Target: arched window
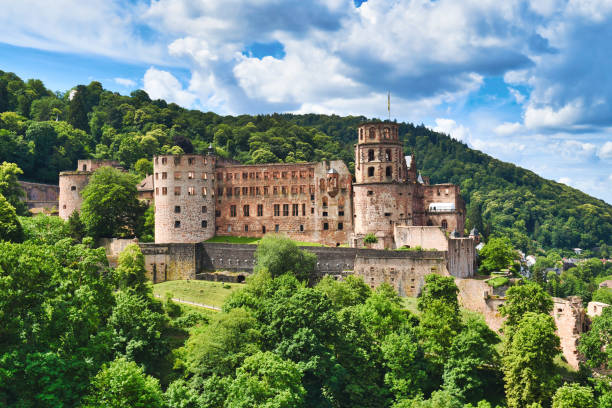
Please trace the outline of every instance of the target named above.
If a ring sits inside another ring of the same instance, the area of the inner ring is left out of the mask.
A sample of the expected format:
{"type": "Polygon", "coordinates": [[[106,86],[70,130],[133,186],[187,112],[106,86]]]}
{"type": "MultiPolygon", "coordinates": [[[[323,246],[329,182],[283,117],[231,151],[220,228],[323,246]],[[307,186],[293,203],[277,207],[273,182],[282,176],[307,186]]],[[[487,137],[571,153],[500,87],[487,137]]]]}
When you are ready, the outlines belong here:
{"type": "Polygon", "coordinates": [[[448,227],[447,221],[446,220],[442,220],[441,223],[441,225],[442,229],[446,230],[448,227]]]}
{"type": "Polygon", "coordinates": [[[392,175],[392,166],[387,166],[386,169],[386,175],[387,177],[391,177],[392,175]]]}
{"type": "Polygon", "coordinates": [[[391,161],[391,151],[390,149],[386,149],[385,152],[385,160],[387,161],[391,161]]]}
{"type": "Polygon", "coordinates": [[[385,127],[383,131],[384,137],[386,139],[388,139],[390,135],[390,129],[387,127],[385,127]]]}
{"type": "Polygon", "coordinates": [[[375,128],[373,127],[372,126],[369,130],[369,137],[370,139],[374,139],[375,137],[375,128]]]}
{"type": "Polygon", "coordinates": [[[368,177],[373,177],[374,175],[374,167],[369,167],[368,170],[368,177]]]}
{"type": "Polygon", "coordinates": [[[373,161],[374,159],[374,151],[373,149],[369,149],[368,152],[368,161],[373,161]]]}

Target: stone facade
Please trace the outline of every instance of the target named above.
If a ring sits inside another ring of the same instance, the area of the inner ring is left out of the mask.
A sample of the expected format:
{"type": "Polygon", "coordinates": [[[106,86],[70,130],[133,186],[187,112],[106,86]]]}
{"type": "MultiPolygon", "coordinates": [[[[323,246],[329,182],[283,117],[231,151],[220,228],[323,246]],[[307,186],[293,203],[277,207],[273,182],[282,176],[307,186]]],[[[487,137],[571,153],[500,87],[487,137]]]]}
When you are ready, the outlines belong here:
{"type": "Polygon", "coordinates": [[[561,348],[564,356],[568,364],[577,370],[583,358],[578,352],[577,347],[580,336],[586,329],[588,325],[587,318],[582,303],[581,297],[572,296],[565,299],[557,298],[553,298],[553,309],[552,313],[557,329],[557,334],[560,338],[561,348]]]}
{"type": "Polygon", "coordinates": [[[595,317],[600,316],[602,313],[604,308],[608,307],[611,305],[601,302],[592,301],[588,303],[587,308],[587,315],[592,318],[595,317]]]}
{"type": "MultiPolygon", "coordinates": [[[[372,248],[391,249],[405,245],[396,239],[397,227],[431,226],[421,231],[423,247],[431,246],[426,241],[439,241],[441,236],[456,231],[452,238],[463,236],[465,209],[458,187],[450,184],[429,185],[429,179],[418,174],[415,156],[404,156],[398,125],[391,122],[364,123],[358,127],[355,149],[355,181],[344,161],[328,161],[317,163],[290,163],[245,165],[215,156],[212,146],[206,155],[187,154],[179,156],[162,155],[153,157],[154,173],[138,185],[139,198],[155,206],[155,243],[194,243],[204,241],[214,236],[235,236],[260,237],[268,233],[279,233],[301,242],[314,242],[337,247],[344,245],[361,248],[366,234],[374,234],[379,240],[372,248]]],[[[80,160],[76,171],[60,173],[59,214],[65,220],[82,205],[81,193],[93,171],[102,166],[120,167],[116,161],[80,160]]],[[[467,241],[454,244],[453,251],[461,256],[473,256],[474,251],[466,250],[467,241]]],[[[438,244],[431,248],[449,251],[448,243],[438,244]]],[[[465,269],[464,275],[473,274],[473,267],[465,269]]]]}
{"type": "Polygon", "coordinates": [[[23,188],[26,194],[23,200],[30,210],[37,209],[48,209],[57,208],[59,204],[59,194],[60,192],[59,185],[54,185],[21,181],[19,181],[20,186],[23,188]]]}

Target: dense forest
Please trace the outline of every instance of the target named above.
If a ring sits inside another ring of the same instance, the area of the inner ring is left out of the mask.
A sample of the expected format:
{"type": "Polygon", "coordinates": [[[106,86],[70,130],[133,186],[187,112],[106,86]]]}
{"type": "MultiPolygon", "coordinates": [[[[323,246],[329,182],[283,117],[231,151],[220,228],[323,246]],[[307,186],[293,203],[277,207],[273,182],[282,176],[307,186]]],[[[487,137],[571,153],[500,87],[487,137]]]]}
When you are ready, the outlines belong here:
{"type": "MultiPolygon", "coordinates": [[[[363,117],[344,117],[312,114],[302,115],[289,114],[221,116],[211,112],[188,110],[162,100],[151,100],[144,91],[138,90],[127,96],[104,90],[99,82],[78,86],[64,94],[50,92],[39,79],[24,81],[14,74],[0,71],[0,161],[15,162],[24,172],[23,179],[56,184],[59,171],[75,168],[77,159],[89,157],[118,159],[126,168],[137,170],[146,168],[142,160],[140,168],[135,169],[136,162],[161,152],[205,152],[211,142],[218,154],[248,163],[317,161],[342,158],[353,170],[353,146],[357,124],[370,119],[363,117]]],[[[539,248],[594,248],[603,244],[612,245],[612,206],[568,186],[545,179],[525,169],[497,160],[445,135],[433,131],[422,125],[400,123],[400,134],[406,153],[416,152],[418,168],[434,182],[452,182],[460,185],[468,210],[467,228],[475,226],[486,236],[508,236],[515,247],[532,253],[539,248]]]]}

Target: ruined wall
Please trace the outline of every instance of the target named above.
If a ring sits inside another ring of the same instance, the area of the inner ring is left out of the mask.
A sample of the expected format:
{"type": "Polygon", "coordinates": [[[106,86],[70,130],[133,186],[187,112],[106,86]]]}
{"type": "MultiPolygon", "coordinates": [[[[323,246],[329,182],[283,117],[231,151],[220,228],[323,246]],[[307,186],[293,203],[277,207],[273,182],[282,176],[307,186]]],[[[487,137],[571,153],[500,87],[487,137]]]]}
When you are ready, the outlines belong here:
{"type": "Polygon", "coordinates": [[[196,273],[201,269],[200,258],[201,260],[201,248],[197,244],[187,243],[178,244],[178,243],[159,244],[149,243],[141,243],[139,244],[145,258],[145,265],[147,272],[147,277],[155,283],[173,280],[196,279],[196,273]]]}
{"type": "Polygon", "coordinates": [[[582,298],[573,296],[566,299],[557,298],[553,298],[554,305],[552,313],[557,329],[557,334],[560,338],[562,351],[565,358],[569,365],[576,369],[578,368],[580,362],[583,358],[578,352],[577,347],[580,336],[586,328],[587,324],[586,315],[582,305],[582,298]]]}
{"type": "Polygon", "coordinates": [[[475,247],[475,239],[471,238],[448,238],[448,251],[447,255],[448,259],[448,268],[452,275],[461,278],[466,278],[474,276],[475,271],[474,268],[476,254],[475,247]]]}
{"type": "Polygon", "coordinates": [[[188,155],[178,156],[166,155],[154,157],[154,175],[153,182],[155,194],[155,243],[196,243],[210,238],[215,235],[215,219],[214,172],[215,156],[188,155]]]}
{"type": "Polygon", "coordinates": [[[443,230],[437,226],[408,226],[396,225],[394,229],[394,236],[397,247],[401,247],[405,246],[412,248],[419,246],[424,249],[434,249],[442,251],[447,251],[449,246],[447,237],[443,230]]]}
{"type": "Polygon", "coordinates": [[[59,185],[56,185],[19,181],[20,186],[24,189],[26,195],[23,200],[24,200],[29,209],[36,208],[57,208],[59,204],[59,191],[60,193],[59,185]]]}
{"type": "Polygon", "coordinates": [[[94,159],[84,159],[82,160],[78,160],[77,171],[88,172],[93,172],[97,169],[104,166],[117,168],[122,170],[122,168],[119,162],[114,160],[94,159]]]}
{"type": "Polygon", "coordinates": [[[284,234],[298,241],[318,242],[330,245],[340,245],[348,242],[348,235],[352,234],[351,177],[349,170],[342,161],[317,163],[248,165],[225,165],[217,167],[217,216],[216,235],[260,237],[271,232],[284,234]]]}
{"type": "Polygon", "coordinates": [[[592,318],[595,317],[600,316],[602,313],[604,308],[608,307],[611,305],[605,303],[593,301],[592,301],[588,303],[587,308],[587,315],[592,318]]]}
{"type": "Polygon", "coordinates": [[[362,277],[371,288],[375,288],[385,282],[394,287],[401,296],[415,297],[419,295],[425,283],[425,276],[432,273],[447,276],[446,261],[442,252],[421,252],[387,253],[391,251],[377,251],[382,253],[371,256],[358,254],[355,260],[354,275],[362,277]]]}
{"type": "Polygon", "coordinates": [[[499,308],[505,301],[504,296],[493,296],[493,288],[486,283],[484,279],[469,279],[455,278],[455,282],[459,289],[459,302],[462,307],[482,314],[488,326],[493,330],[499,332],[503,324],[504,320],[499,312],[499,308]]]}
{"type": "Polygon", "coordinates": [[[91,173],[87,172],[74,171],[68,172],[61,172],[59,176],[59,187],[60,191],[59,196],[59,216],[66,221],[74,211],[80,211],[83,200],[81,196],[81,192],[88,184],[91,173]]]}

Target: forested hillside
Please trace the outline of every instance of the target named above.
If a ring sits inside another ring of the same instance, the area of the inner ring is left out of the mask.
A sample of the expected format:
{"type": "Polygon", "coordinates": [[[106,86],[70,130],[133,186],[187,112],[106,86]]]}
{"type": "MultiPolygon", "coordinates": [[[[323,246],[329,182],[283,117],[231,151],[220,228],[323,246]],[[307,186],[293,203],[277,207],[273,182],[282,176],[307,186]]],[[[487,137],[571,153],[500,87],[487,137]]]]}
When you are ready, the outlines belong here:
{"type": "MultiPolygon", "coordinates": [[[[353,169],[352,145],[355,141],[356,127],[366,117],[341,117],[333,115],[294,115],[290,114],[223,116],[210,112],[188,110],[162,100],[151,100],[144,91],[135,91],[129,97],[104,90],[99,82],[76,86],[72,92],[53,94],[38,80],[24,81],[13,74],[0,71],[0,160],[17,163],[28,180],[56,183],[59,171],[75,168],[77,159],[88,157],[119,159],[126,168],[133,169],[137,160],[164,152],[204,152],[212,142],[219,154],[247,163],[315,161],[330,159],[342,159],[353,169]]],[[[468,205],[468,227],[475,226],[486,235],[507,235],[519,249],[532,251],[537,247],[552,248],[593,247],[603,244],[612,245],[612,206],[568,186],[544,179],[529,171],[495,159],[447,136],[413,124],[400,123],[400,133],[406,153],[416,152],[418,166],[424,175],[430,176],[432,183],[451,182],[459,184],[468,205]]]]}

